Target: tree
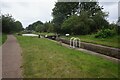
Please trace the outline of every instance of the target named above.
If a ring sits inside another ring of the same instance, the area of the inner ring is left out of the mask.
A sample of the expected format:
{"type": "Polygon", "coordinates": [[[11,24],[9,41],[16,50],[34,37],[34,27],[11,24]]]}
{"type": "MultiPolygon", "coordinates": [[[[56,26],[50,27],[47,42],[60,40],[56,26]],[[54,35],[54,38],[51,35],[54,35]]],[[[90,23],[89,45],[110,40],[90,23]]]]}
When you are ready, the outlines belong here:
{"type": "Polygon", "coordinates": [[[48,32],[53,32],[53,28],[54,30],[53,25],[51,22],[46,22],[45,24],[44,22],[45,31],[48,32]]]}
{"type": "Polygon", "coordinates": [[[18,32],[23,30],[23,28],[22,23],[20,21],[16,21],[15,24],[17,33],[18,32]]]}
{"type": "Polygon", "coordinates": [[[98,2],[81,2],[80,5],[80,14],[83,12],[87,12],[88,13],[88,17],[92,19],[88,22],[90,22],[95,23],[90,25],[92,25],[91,28],[91,32],[95,32],[99,30],[99,29],[106,28],[107,28],[109,24],[107,20],[105,19],[108,15],[109,14],[102,11],[103,7],[100,7],[98,2]]]}
{"type": "Polygon", "coordinates": [[[39,24],[39,25],[36,26],[35,31],[38,32],[44,32],[44,26],[39,24]]]}
{"type": "Polygon", "coordinates": [[[13,30],[11,29],[14,28],[14,21],[15,21],[12,17],[12,16],[8,14],[6,15],[2,15],[2,31],[5,33],[9,33],[13,30]]]}
{"type": "MultiPolygon", "coordinates": [[[[99,6],[99,3],[97,2],[81,2],[80,5],[80,13],[84,11],[84,12],[88,12],[89,17],[95,16],[100,10],[101,12],[103,8],[99,6]]],[[[89,0],[89,1],[90,1],[91,0],[89,0]]]]}
{"type": "Polygon", "coordinates": [[[2,32],[2,16],[0,16],[0,35],[2,32]]]}
{"type": "Polygon", "coordinates": [[[94,25],[94,21],[91,20],[93,19],[88,18],[88,16],[86,12],[83,13],[82,12],[80,16],[74,15],[72,16],[63,22],[65,23],[62,24],[62,28],[64,32],[64,33],[75,34],[75,35],[78,34],[76,35],[81,34],[86,34],[90,33],[90,28],[93,23],[94,25]]]}
{"type": "Polygon", "coordinates": [[[78,8],[78,4],[80,3],[76,2],[71,2],[73,3],[69,2],[58,2],[55,4],[55,8],[54,6],[52,14],[53,16],[53,21],[52,21],[55,27],[55,29],[54,27],[55,31],[59,33],[60,31],[61,33],[61,25],[64,21],[66,19],[72,15],[74,15],[78,8]]]}
{"type": "Polygon", "coordinates": [[[64,33],[74,34],[74,33],[73,29],[78,22],[79,21],[79,17],[75,15],[72,16],[63,22],[62,27],[61,27],[64,33]]]}
{"type": "Polygon", "coordinates": [[[95,22],[95,24],[93,28],[93,33],[95,30],[95,32],[99,30],[100,29],[104,28],[108,28],[109,27],[109,23],[108,22],[105,18],[107,14],[103,12],[99,11],[101,12],[98,13],[94,16],[92,18],[95,22]]]}
{"type": "Polygon", "coordinates": [[[5,14],[7,15],[2,15],[2,32],[5,33],[12,33],[21,31],[23,27],[21,22],[19,21],[15,21],[15,19],[11,16],[13,15],[5,14]]]}
{"type": "Polygon", "coordinates": [[[32,30],[36,31],[37,30],[36,27],[44,24],[40,21],[36,21],[38,22],[35,22],[31,24],[27,27],[25,28],[28,30],[32,30]]]}
{"type": "Polygon", "coordinates": [[[109,29],[111,30],[115,30],[113,31],[117,34],[120,35],[120,26],[116,25],[118,24],[112,23],[109,25],[109,29]]]}

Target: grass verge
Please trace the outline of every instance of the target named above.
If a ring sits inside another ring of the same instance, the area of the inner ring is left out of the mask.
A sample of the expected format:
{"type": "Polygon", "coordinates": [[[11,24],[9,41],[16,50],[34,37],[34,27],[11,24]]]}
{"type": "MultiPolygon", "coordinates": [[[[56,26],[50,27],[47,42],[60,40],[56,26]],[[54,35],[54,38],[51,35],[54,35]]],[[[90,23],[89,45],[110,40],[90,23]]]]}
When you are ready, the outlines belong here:
{"type": "Polygon", "coordinates": [[[86,42],[95,44],[99,44],[105,46],[117,48],[120,48],[120,45],[118,45],[118,41],[120,38],[120,36],[116,36],[108,38],[94,38],[94,35],[83,35],[79,36],[70,36],[68,37],[62,36],[62,38],[69,39],[72,37],[76,37],[81,38],[79,39],[83,42],[86,42]]]}
{"type": "Polygon", "coordinates": [[[7,37],[7,35],[6,34],[2,34],[1,36],[0,34],[0,45],[1,45],[6,41],[7,37]]]}
{"type": "Polygon", "coordinates": [[[23,72],[24,78],[114,78],[118,77],[118,64],[102,58],[101,57],[97,57],[89,54],[72,49],[67,48],[58,44],[47,39],[39,38],[41,39],[37,38],[29,37],[17,36],[17,38],[22,48],[23,64],[23,72]]]}

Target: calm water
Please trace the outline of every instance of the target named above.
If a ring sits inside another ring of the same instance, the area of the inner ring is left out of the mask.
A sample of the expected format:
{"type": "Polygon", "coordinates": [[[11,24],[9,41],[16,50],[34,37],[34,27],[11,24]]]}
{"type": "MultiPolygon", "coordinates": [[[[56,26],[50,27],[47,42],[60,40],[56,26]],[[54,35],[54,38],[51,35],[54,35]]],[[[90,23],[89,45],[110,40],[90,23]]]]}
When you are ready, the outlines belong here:
{"type": "Polygon", "coordinates": [[[39,35],[33,34],[22,34],[22,36],[37,36],[39,35]]]}

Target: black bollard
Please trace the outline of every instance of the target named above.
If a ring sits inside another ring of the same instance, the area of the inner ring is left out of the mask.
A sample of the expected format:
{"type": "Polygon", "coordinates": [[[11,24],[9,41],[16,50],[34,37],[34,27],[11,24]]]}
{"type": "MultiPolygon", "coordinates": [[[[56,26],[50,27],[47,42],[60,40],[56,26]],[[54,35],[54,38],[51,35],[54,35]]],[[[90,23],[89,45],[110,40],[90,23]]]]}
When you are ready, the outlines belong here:
{"type": "Polygon", "coordinates": [[[40,38],[40,35],[38,35],[38,38],[40,38]]]}

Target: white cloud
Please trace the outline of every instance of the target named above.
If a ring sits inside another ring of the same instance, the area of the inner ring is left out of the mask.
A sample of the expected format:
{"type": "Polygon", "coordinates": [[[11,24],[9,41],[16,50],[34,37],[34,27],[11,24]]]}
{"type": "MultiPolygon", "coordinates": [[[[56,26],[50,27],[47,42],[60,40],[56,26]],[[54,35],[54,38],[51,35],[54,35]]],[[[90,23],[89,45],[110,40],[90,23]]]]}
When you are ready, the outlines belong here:
{"type": "Polygon", "coordinates": [[[44,22],[48,21],[52,19],[51,13],[53,8],[54,8],[54,3],[55,5],[56,0],[46,1],[48,0],[43,1],[35,2],[37,1],[33,2],[32,1],[34,0],[27,2],[26,1],[24,2],[20,1],[22,2],[17,1],[15,2],[9,2],[5,1],[7,2],[2,2],[2,13],[5,14],[7,13],[12,14],[13,17],[18,20],[22,22],[24,26],[25,27],[34,22],[35,21],[39,20],[43,22],[44,22]]]}
{"type": "Polygon", "coordinates": [[[119,0],[118,7],[118,17],[120,17],[120,2],[119,0]]]}
{"type": "Polygon", "coordinates": [[[97,0],[100,2],[118,2],[120,0],[97,0]]]}
{"type": "Polygon", "coordinates": [[[118,2],[101,2],[100,5],[103,6],[104,10],[103,8],[103,11],[108,12],[109,12],[109,14],[108,18],[109,22],[116,22],[118,19],[118,2]]]}

